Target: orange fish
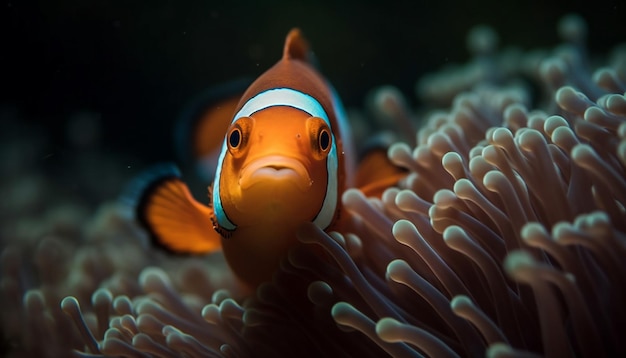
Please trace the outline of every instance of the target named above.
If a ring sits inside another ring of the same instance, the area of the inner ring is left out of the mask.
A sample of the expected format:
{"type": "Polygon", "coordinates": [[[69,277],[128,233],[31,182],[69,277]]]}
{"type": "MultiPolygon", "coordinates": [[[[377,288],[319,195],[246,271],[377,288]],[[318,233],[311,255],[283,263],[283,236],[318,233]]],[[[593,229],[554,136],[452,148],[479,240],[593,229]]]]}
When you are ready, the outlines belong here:
{"type": "MultiPolygon", "coordinates": [[[[137,209],[138,219],[149,231],[157,244],[175,252],[196,254],[212,252],[221,248],[230,267],[238,278],[253,287],[269,279],[278,266],[281,258],[296,242],[295,231],[303,222],[312,222],[325,231],[341,229],[347,220],[341,214],[341,194],[352,185],[355,174],[354,153],[345,114],[338,97],[330,85],[311,65],[308,45],[298,29],[292,29],[286,39],[282,59],[250,85],[237,102],[231,98],[222,106],[211,109],[195,127],[194,150],[198,154],[213,159],[204,162],[215,165],[213,185],[209,189],[209,207],[197,202],[192,196],[176,170],[168,169],[152,173],[152,178],[144,187],[137,209]]],[[[365,171],[356,175],[360,185],[370,193],[379,194],[382,188],[396,183],[404,174],[403,170],[390,164],[385,155],[378,153],[366,160],[365,171]]]]}

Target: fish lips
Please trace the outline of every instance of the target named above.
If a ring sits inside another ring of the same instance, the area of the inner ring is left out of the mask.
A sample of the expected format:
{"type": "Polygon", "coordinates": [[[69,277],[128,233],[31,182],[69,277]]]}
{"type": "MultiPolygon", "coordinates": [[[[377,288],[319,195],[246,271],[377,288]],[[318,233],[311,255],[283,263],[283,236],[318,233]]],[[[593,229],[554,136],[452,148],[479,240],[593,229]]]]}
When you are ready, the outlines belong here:
{"type": "Polygon", "coordinates": [[[242,190],[250,189],[254,186],[261,184],[268,184],[271,182],[289,182],[293,184],[301,191],[307,191],[313,184],[310,174],[305,165],[299,160],[294,158],[278,155],[273,155],[260,158],[255,160],[244,167],[239,178],[239,184],[242,190]]]}

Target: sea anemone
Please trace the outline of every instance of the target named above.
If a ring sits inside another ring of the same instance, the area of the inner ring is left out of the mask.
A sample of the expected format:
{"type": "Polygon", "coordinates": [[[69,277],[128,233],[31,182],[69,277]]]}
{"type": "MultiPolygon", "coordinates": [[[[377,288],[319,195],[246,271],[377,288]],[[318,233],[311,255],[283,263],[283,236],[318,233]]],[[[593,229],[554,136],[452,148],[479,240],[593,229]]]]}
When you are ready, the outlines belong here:
{"type": "Polygon", "coordinates": [[[262,285],[250,296],[237,285],[220,254],[205,258],[173,258],[145,247],[145,234],[139,231],[123,206],[105,204],[84,229],[75,210],[47,219],[45,229],[15,233],[3,242],[1,300],[4,348],[14,356],[61,356],[73,352],[75,356],[191,357],[310,356],[420,357],[490,356],[497,357],[626,356],[626,345],[620,337],[626,318],[626,135],[626,47],[616,48],[607,65],[590,74],[590,61],[584,49],[585,26],[580,17],[570,16],[561,21],[560,32],[566,43],[551,53],[497,54],[495,32],[483,26],[471,32],[470,41],[476,59],[464,69],[435,73],[419,83],[417,93],[432,104],[452,103],[450,109],[413,113],[399,92],[387,86],[373,96],[377,115],[402,123],[417,117],[426,118],[414,137],[389,147],[389,159],[410,172],[407,178],[378,198],[368,198],[355,188],[343,193],[343,206],[355,220],[349,231],[325,233],[312,225],[303,225],[297,234],[301,244],[290,251],[272,281],[262,285]],[[532,110],[528,80],[542,90],[535,98],[543,110],[532,110]]]}

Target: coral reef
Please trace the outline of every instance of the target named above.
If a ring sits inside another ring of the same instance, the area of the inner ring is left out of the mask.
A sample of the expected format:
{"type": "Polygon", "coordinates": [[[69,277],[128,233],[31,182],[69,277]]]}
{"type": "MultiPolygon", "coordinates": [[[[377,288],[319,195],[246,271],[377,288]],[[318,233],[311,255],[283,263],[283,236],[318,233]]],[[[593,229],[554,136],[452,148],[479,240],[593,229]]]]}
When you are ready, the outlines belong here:
{"type": "Polygon", "coordinates": [[[10,356],[124,356],[141,357],[358,356],[363,357],[478,356],[501,357],[626,356],[626,344],[621,338],[626,318],[626,136],[626,47],[616,47],[604,67],[598,67],[585,49],[585,22],[575,15],[563,18],[558,29],[565,43],[552,51],[497,50],[495,31],[478,26],[467,38],[474,60],[467,65],[429,75],[418,82],[417,94],[426,104],[417,110],[410,109],[404,96],[389,86],[372,95],[371,112],[354,114],[353,118],[377,117],[379,121],[358,130],[363,138],[375,131],[402,126],[404,134],[415,126],[413,118],[425,118],[416,134],[390,146],[388,157],[411,173],[398,187],[389,188],[380,199],[364,197],[356,188],[343,194],[343,205],[356,219],[351,231],[326,233],[307,224],[297,233],[301,244],[292,250],[273,279],[250,295],[237,285],[220,254],[205,258],[174,258],[146,247],[145,234],[135,226],[126,207],[107,202],[92,216],[82,206],[66,204],[50,212],[42,211],[42,196],[50,192],[38,176],[27,177],[28,151],[20,151],[22,160],[3,162],[3,173],[18,173],[26,180],[4,175],[5,186],[20,190],[12,211],[3,210],[2,222],[19,221],[21,230],[3,230],[1,265],[2,350],[10,356]],[[39,213],[36,219],[20,220],[27,213],[39,213]]]}

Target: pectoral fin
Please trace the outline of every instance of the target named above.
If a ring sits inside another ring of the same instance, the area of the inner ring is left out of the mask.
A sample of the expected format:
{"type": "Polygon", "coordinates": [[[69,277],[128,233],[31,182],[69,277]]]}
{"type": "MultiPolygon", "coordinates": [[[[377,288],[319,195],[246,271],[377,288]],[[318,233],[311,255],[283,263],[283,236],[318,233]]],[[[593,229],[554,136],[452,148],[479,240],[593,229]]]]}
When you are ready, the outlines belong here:
{"type": "Polygon", "coordinates": [[[221,249],[220,236],[212,229],[211,214],[211,209],[195,200],[186,185],[181,179],[177,168],[172,165],[160,165],[147,172],[135,181],[134,189],[136,200],[135,212],[137,219],[148,231],[154,244],[174,253],[187,254],[203,254],[221,249]]]}
{"type": "Polygon", "coordinates": [[[405,178],[409,173],[406,169],[396,166],[388,159],[386,148],[372,148],[365,154],[359,164],[355,180],[355,186],[363,192],[367,196],[375,196],[380,197],[386,189],[397,184],[401,180],[405,178]]]}

